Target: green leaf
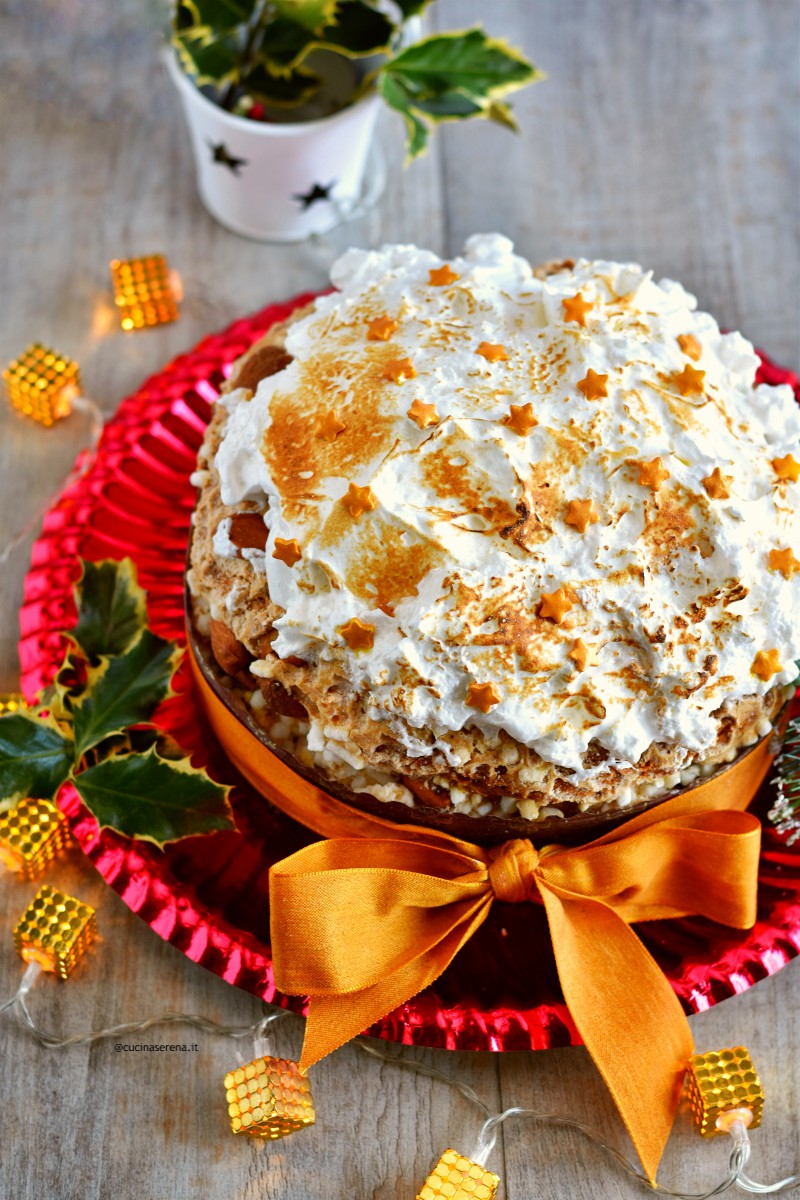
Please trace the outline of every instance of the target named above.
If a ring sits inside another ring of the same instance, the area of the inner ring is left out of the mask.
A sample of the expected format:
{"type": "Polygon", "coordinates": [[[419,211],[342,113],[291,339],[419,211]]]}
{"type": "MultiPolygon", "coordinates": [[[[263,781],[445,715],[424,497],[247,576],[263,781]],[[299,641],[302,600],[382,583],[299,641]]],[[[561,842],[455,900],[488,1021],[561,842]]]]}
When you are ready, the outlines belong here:
{"type": "Polygon", "coordinates": [[[170,685],[181,651],[172,644],[145,630],[125,655],[101,659],[98,667],[89,668],[86,689],[73,706],[73,714],[76,754],[79,758],[106,738],[123,732],[129,726],[148,721],[156,707],[170,692],[170,685]]]}
{"type": "Polygon", "coordinates": [[[284,18],[291,21],[316,34],[320,33],[325,26],[330,24],[335,20],[337,5],[337,0],[273,0],[272,6],[280,18],[284,18]]]}
{"type": "Polygon", "coordinates": [[[402,80],[418,100],[439,97],[459,91],[477,101],[484,110],[489,102],[524,86],[536,79],[541,73],[516,50],[503,40],[490,38],[478,27],[462,32],[454,32],[431,36],[403,50],[391,61],[383,66],[382,71],[402,80]]]}
{"type": "Polygon", "coordinates": [[[70,635],[93,663],[103,656],[124,654],[147,625],[146,595],[138,584],[136,567],[130,558],[119,561],[83,562],[83,576],[74,590],[79,620],[70,635]]]}
{"type": "Polygon", "coordinates": [[[499,100],[491,103],[485,111],[486,118],[495,122],[514,132],[519,132],[519,125],[509,105],[499,100]]]}
{"type": "Polygon", "coordinates": [[[219,33],[248,24],[253,15],[254,2],[245,0],[179,0],[176,6],[175,25],[178,31],[194,28],[198,28],[219,33]]]}
{"type": "Polygon", "coordinates": [[[184,69],[193,77],[197,86],[212,84],[218,87],[225,83],[237,81],[242,57],[242,44],[237,32],[228,33],[216,38],[204,32],[193,31],[175,38],[174,44],[184,69]]]}
{"type": "Polygon", "coordinates": [[[380,73],[377,78],[377,87],[385,102],[402,116],[406,124],[407,135],[406,148],[408,161],[412,160],[427,150],[428,136],[428,127],[413,110],[413,97],[400,81],[388,75],[380,73]]]}
{"type": "Polygon", "coordinates": [[[464,119],[482,114],[484,108],[474,100],[460,92],[453,92],[434,98],[414,102],[414,107],[435,122],[450,120],[464,119]]]}
{"type": "Polygon", "coordinates": [[[278,73],[285,73],[296,67],[315,43],[314,36],[297,23],[279,18],[266,24],[259,42],[259,54],[262,60],[278,73]]]}
{"type": "Polygon", "coordinates": [[[53,722],[25,713],[17,712],[0,717],[0,800],[12,803],[27,797],[53,799],[72,768],[74,760],[73,742],[53,722]]]}
{"type": "Polygon", "coordinates": [[[539,78],[541,73],[518,52],[502,40],[489,38],[479,27],[467,31],[435,35],[408,47],[381,67],[378,76],[378,87],[387,103],[404,117],[409,135],[407,146],[409,158],[413,158],[425,148],[427,137],[427,123],[483,117],[515,129],[514,120],[508,105],[501,103],[501,97],[539,78]]]}
{"type": "Polygon", "coordinates": [[[402,13],[403,21],[407,20],[412,17],[420,15],[428,6],[433,0],[393,0],[402,13]]]}
{"type": "Polygon", "coordinates": [[[386,15],[374,9],[362,0],[340,0],[334,21],[314,35],[296,23],[279,17],[266,25],[258,47],[261,57],[279,73],[298,67],[314,50],[327,50],[351,58],[383,53],[389,50],[397,28],[386,15]]]}
{"type": "Polygon", "coordinates": [[[227,798],[230,789],[212,781],[205,771],[193,769],[188,758],[175,761],[162,759],[154,748],[147,752],[110,758],[82,772],[75,780],[75,785],[85,803],[102,827],[109,827],[127,836],[150,841],[161,847],[166,843],[190,836],[235,828],[227,798]]]}
{"type": "Polygon", "coordinates": [[[326,28],[320,43],[321,47],[338,51],[353,57],[376,54],[389,49],[397,28],[385,14],[373,8],[362,0],[341,0],[335,22],[326,28]]]}
{"type": "Polygon", "coordinates": [[[318,89],[321,82],[319,76],[302,68],[296,69],[285,75],[272,73],[264,63],[258,63],[253,69],[242,76],[241,83],[250,98],[268,104],[278,106],[290,106],[305,103],[318,89]]]}

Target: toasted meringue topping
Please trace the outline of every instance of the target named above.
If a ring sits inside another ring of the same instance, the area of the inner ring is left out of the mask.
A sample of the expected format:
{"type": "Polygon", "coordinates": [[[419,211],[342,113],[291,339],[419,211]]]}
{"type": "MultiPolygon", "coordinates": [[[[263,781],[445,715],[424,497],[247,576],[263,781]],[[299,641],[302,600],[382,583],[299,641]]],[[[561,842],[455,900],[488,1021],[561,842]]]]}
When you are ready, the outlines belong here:
{"type": "Polygon", "coordinates": [[[471,724],[492,739],[500,730],[584,778],[615,763],[634,763],[654,740],[705,750],[717,736],[715,713],[724,702],[791,681],[800,649],[800,571],[768,565],[768,548],[800,554],[800,415],[789,388],[755,384],[758,357],[740,334],[727,334],[674,282],[657,283],[637,265],[579,261],[540,279],[504,238],[482,235],[446,267],[434,254],[408,245],[347,253],[333,268],[334,292],[288,329],[290,364],[249,391],[226,395],[228,421],[217,459],[224,505],[253,501],[266,513],[267,549],[245,551],[279,609],[273,650],[281,657],[335,660],[362,695],[370,717],[388,724],[412,756],[454,753],[443,735],[471,724]],[[692,357],[681,337],[701,347],[703,404],[673,385],[692,357]],[[487,710],[464,703],[469,681],[491,681],[498,699],[487,710]],[[578,387],[592,373],[613,382],[601,403],[583,403],[578,387]],[[389,313],[398,320],[390,344],[364,335],[370,324],[389,313]],[[292,570],[272,557],[279,538],[303,548],[292,570]],[[332,410],[347,429],[332,441],[315,436],[318,425],[332,410]],[[417,374],[400,386],[387,376],[388,365],[408,359],[417,374]],[[513,407],[539,421],[520,436],[506,421],[513,407]],[[494,367],[475,351],[483,343],[504,347],[509,357],[494,367]],[[422,425],[408,415],[413,402],[436,411],[439,421],[422,425]],[[583,757],[591,742],[608,754],[599,768],[583,757]],[[602,652],[580,668],[578,642],[602,652]],[[766,678],[752,669],[774,648],[766,678]],[[356,651],[342,631],[352,624],[360,643],[356,651]],[[446,279],[458,286],[431,285],[430,274],[446,279]]]}

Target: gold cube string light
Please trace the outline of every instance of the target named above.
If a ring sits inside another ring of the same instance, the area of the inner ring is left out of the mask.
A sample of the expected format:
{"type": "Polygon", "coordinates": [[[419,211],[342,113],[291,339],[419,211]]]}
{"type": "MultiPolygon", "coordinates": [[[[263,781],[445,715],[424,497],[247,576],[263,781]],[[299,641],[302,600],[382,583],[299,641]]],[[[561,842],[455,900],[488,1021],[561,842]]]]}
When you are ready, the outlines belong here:
{"type": "Polygon", "coordinates": [[[18,954],[27,962],[37,962],[46,970],[67,979],[97,935],[95,909],[47,885],[42,885],[34,898],[27,907],[14,930],[14,941],[18,954]]]}
{"type": "Polygon", "coordinates": [[[117,307],[122,328],[128,331],[174,322],[179,317],[178,298],[165,255],[157,254],[137,258],[111,261],[110,268],[115,303],[117,307]]]}
{"type": "Polygon", "coordinates": [[[40,343],[34,342],[4,370],[3,375],[10,404],[14,409],[46,426],[50,426],[70,413],[73,401],[80,393],[80,372],[77,362],[40,343]]]}
{"type": "Polygon", "coordinates": [[[25,709],[25,701],[23,696],[19,693],[0,693],[0,716],[11,714],[19,711],[25,709]]]}
{"type": "Polygon", "coordinates": [[[66,847],[69,835],[66,819],[57,807],[48,800],[28,798],[20,802],[12,809],[0,815],[0,861],[10,869],[19,872],[28,880],[35,879],[66,847]]]}
{"type": "Polygon", "coordinates": [[[315,1116],[309,1080],[301,1074],[297,1062],[270,1057],[261,1057],[227,1074],[224,1080],[232,1133],[274,1140],[287,1136],[296,1131],[314,1124],[315,1116]]]}
{"type": "Polygon", "coordinates": [[[485,1168],[451,1149],[447,1149],[441,1156],[417,1195],[415,1200],[494,1200],[500,1181],[499,1177],[485,1168]]]}
{"type": "Polygon", "coordinates": [[[760,1124],[763,1110],[764,1094],[762,1086],[747,1049],[741,1047],[693,1055],[688,1070],[688,1098],[699,1132],[706,1137],[712,1137],[726,1131],[717,1127],[717,1120],[725,1112],[734,1109],[748,1109],[752,1115],[751,1126],[755,1128],[760,1124]]]}

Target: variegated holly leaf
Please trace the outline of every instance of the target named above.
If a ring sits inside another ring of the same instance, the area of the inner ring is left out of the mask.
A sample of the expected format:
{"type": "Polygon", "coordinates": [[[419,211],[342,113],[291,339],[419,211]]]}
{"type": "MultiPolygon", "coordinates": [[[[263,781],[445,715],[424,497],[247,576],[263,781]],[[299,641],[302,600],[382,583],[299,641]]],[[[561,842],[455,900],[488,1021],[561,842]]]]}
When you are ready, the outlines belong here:
{"type": "Polygon", "coordinates": [[[242,85],[249,97],[256,101],[274,106],[295,106],[306,102],[318,89],[321,82],[320,77],[302,67],[292,70],[286,74],[278,74],[267,69],[263,63],[259,63],[242,78],[242,85]]]}
{"type": "Polygon", "coordinates": [[[216,37],[203,31],[190,30],[183,34],[176,34],[174,44],[183,68],[199,87],[210,84],[217,87],[238,81],[241,59],[241,40],[235,32],[226,32],[216,37]]]}
{"type": "Polygon", "coordinates": [[[295,22],[280,18],[266,24],[259,46],[261,57],[269,69],[279,73],[298,67],[314,50],[327,50],[352,58],[379,54],[388,51],[397,32],[397,28],[386,14],[377,10],[363,0],[340,0],[336,9],[335,20],[316,33],[312,33],[295,22]]]}
{"type": "Polygon", "coordinates": [[[378,87],[386,103],[401,115],[406,125],[407,136],[406,143],[407,156],[409,160],[416,158],[426,150],[429,136],[429,129],[425,122],[414,112],[414,96],[404,85],[402,81],[382,72],[378,77],[378,87]]]}
{"type": "Polygon", "coordinates": [[[335,20],[337,7],[337,0],[272,0],[272,6],[278,17],[294,22],[313,33],[319,34],[324,28],[335,20]]]}
{"type": "Polygon", "coordinates": [[[29,713],[17,712],[0,717],[0,809],[7,808],[26,797],[53,799],[72,768],[74,761],[74,746],[72,740],[51,719],[43,719],[29,713]]]}
{"type": "Polygon", "coordinates": [[[103,828],[111,828],[128,837],[147,840],[159,846],[190,836],[235,828],[228,799],[230,789],[212,781],[206,772],[192,767],[189,759],[169,760],[162,758],[153,747],[145,753],[111,757],[81,772],[75,779],[74,783],[84,802],[103,828]]]}
{"type": "Polygon", "coordinates": [[[136,567],[130,557],[119,561],[83,562],[83,573],[74,591],[79,620],[69,634],[89,660],[95,663],[103,656],[118,655],[127,651],[147,624],[146,596],[144,590],[139,586],[136,567]]]}
{"type": "Polygon", "coordinates": [[[419,15],[426,9],[433,0],[394,0],[394,2],[400,10],[404,21],[412,17],[419,15]]]}
{"type": "Polygon", "coordinates": [[[420,153],[427,144],[427,124],[480,116],[514,128],[510,107],[501,101],[503,97],[541,77],[541,73],[516,50],[503,40],[490,38],[479,27],[467,31],[435,35],[408,47],[382,66],[378,75],[378,87],[387,103],[405,118],[409,135],[407,148],[410,159],[420,153]]]}
{"type": "Polygon", "coordinates": [[[101,659],[99,665],[88,669],[85,690],[73,703],[73,720],[77,759],[108,737],[122,733],[127,727],[149,721],[157,705],[170,694],[170,682],[181,655],[180,649],[145,629],[130,649],[123,655],[101,659]]]}
{"type": "Polygon", "coordinates": [[[178,0],[175,11],[175,28],[180,31],[192,28],[221,33],[245,26],[253,19],[255,7],[254,0],[178,0]]]}

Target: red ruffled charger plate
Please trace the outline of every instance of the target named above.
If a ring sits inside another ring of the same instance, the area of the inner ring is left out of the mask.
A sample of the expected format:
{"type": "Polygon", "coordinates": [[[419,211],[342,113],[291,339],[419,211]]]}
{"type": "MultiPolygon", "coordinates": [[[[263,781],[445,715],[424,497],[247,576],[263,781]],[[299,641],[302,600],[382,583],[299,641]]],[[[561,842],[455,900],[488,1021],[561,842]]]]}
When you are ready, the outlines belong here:
{"type": "MultiPolygon", "coordinates": [[[[64,631],[75,622],[72,587],[80,572],[79,559],[133,558],[148,594],[151,625],[159,635],[183,642],[184,560],[194,498],[190,477],[214,400],[235,359],[277,322],[313,297],[304,294],[283,305],[273,305],[209,337],[144,384],[106,425],[96,458],[48,512],[33,551],[22,610],[20,652],[23,690],[30,700],[50,681],[61,659],[64,631]]],[[[178,695],[161,707],[160,722],[217,777],[232,784],[237,831],[184,840],[162,850],[99,828],[72,788],[63,788],[60,801],[79,845],[101,875],[157,934],[218,976],[270,1002],[303,1012],[303,1002],[275,991],[269,942],[268,870],[271,865],[312,840],[314,835],[277,811],[235,775],[214,744],[184,666],[177,679],[178,695]]],[[[443,1048],[482,1051],[541,1049],[580,1042],[559,988],[542,907],[495,903],[488,919],[436,984],[379,1022],[369,1033],[397,1042],[443,1048]]],[[[648,923],[637,928],[688,1012],[700,1011],[743,990],[779,969],[800,952],[800,845],[791,850],[766,822],[760,870],[758,923],[745,934],[697,918],[648,923]]],[[[763,358],[760,381],[798,386],[798,378],[763,358]]],[[[754,803],[762,820],[771,803],[768,786],[754,803]]]]}

